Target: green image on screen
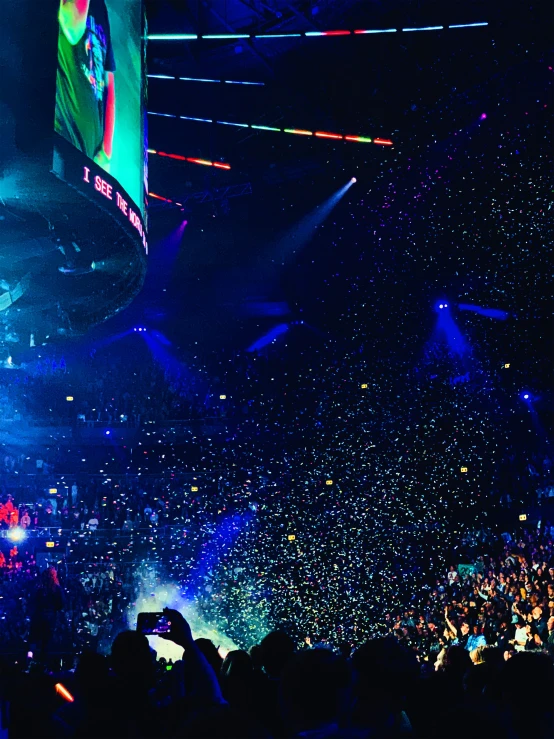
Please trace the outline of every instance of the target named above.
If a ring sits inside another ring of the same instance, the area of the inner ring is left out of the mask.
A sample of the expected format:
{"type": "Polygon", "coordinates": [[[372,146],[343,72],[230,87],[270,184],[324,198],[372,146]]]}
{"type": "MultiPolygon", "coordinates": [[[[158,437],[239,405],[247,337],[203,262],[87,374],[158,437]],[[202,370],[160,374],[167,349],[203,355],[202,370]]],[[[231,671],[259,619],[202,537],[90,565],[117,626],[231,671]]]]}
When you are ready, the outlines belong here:
{"type": "Polygon", "coordinates": [[[143,0],[60,0],[59,11],[58,61],[56,92],[55,131],[117,180],[144,215],[144,138],[142,96],[142,38],[143,0]]]}

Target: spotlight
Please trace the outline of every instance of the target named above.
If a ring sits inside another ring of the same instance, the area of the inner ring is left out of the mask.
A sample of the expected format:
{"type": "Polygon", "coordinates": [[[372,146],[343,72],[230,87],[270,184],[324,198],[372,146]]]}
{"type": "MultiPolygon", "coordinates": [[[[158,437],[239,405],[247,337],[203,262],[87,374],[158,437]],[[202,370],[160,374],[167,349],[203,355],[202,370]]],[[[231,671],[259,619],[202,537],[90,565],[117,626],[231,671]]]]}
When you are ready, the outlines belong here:
{"type": "Polygon", "coordinates": [[[524,393],[522,396],[524,400],[528,400],[530,397],[529,393],[524,393]]]}
{"type": "Polygon", "coordinates": [[[356,177],[352,177],[350,181],[353,184],[357,182],[357,181],[356,177]]]}
{"type": "Polygon", "coordinates": [[[112,433],[111,432],[110,430],[106,430],[105,433],[106,436],[108,436],[112,433]]]}
{"type": "Polygon", "coordinates": [[[480,120],[485,120],[487,118],[487,114],[486,113],[482,113],[480,116],[480,120]]]}
{"type": "Polygon", "coordinates": [[[8,531],[7,537],[11,541],[15,543],[20,542],[24,540],[26,535],[24,529],[20,527],[14,527],[8,531]]]}

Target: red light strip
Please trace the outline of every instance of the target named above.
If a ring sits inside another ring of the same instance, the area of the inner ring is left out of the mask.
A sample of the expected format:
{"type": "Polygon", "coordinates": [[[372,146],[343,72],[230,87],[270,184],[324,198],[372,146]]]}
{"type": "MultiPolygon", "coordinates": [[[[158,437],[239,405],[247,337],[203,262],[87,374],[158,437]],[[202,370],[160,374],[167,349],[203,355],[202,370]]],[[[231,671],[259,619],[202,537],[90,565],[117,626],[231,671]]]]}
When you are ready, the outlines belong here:
{"type": "Polygon", "coordinates": [[[314,135],[317,137],[322,138],[334,139],[341,140],[344,138],[342,135],[332,133],[316,131],[314,135]]]}
{"type": "Polygon", "coordinates": [[[168,198],[163,197],[152,192],[149,192],[148,195],[149,197],[165,202],[181,207],[183,207],[183,205],[177,201],[174,201],[168,198]]]}
{"type": "Polygon", "coordinates": [[[304,34],[306,37],[329,36],[344,36],[351,35],[352,32],[349,30],[330,30],[332,31],[312,32],[307,32],[304,34]]]}
{"type": "Polygon", "coordinates": [[[390,140],[377,138],[378,139],[374,139],[374,143],[377,144],[388,146],[392,146],[393,144],[394,143],[390,140]]]}
{"type": "Polygon", "coordinates": [[[187,158],[187,161],[198,164],[206,166],[213,166],[213,162],[206,160],[195,158],[187,158]]]}
{"type": "Polygon", "coordinates": [[[229,164],[221,162],[214,162],[198,158],[186,157],[181,155],[150,149],[148,149],[148,153],[150,154],[168,158],[175,160],[193,163],[205,166],[212,166],[219,169],[231,170],[231,167],[229,164]]]}

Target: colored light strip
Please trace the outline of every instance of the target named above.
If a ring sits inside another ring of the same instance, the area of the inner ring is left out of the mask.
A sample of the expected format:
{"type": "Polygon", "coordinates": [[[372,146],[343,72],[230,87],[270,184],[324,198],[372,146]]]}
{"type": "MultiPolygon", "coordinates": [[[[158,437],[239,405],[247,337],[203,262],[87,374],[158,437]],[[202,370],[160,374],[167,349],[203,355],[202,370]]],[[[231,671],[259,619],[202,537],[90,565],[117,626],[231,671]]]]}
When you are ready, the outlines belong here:
{"type": "Polygon", "coordinates": [[[205,119],[196,117],[184,116],[179,116],[180,119],[200,122],[213,123],[213,119],[205,119]]]}
{"type": "Polygon", "coordinates": [[[218,124],[237,127],[244,128],[249,128],[248,124],[243,123],[229,122],[221,121],[217,120],[216,123],[218,124]]]}
{"type": "Polygon", "coordinates": [[[253,129],[262,130],[268,131],[281,132],[281,129],[279,128],[262,125],[259,125],[251,124],[251,128],[253,129]]]}
{"type": "Polygon", "coordinates": [[[327,36],[344,36],[351,35],[352,32],[348,30],[332,30],[334,31],[312,32],[306,32],[305,35],[306,37],[327,36]]]}
{"type": "Polygon", "coordinates": [[[263,82],[241,81],[229,80],[223,80],[222,82],[226,83],[227,84],[237,84],[241,85],[258,86],[265,86],[265,82],[263,82]]]}
{"type": "Polygon", "coordinates": [[[297,38],[303,35],[302,33],[292,33],[290,34],[261,34],[255,35],[251,38],[261,39],[292,38],[297,38]]]}
{"type": "Polygon", "coordinates": [[[250,38],[250,34],[210,34],[208,35],[202,35],[201,38],[204,39],[214,40],[223,39],[223,40],[228,39],[246,39],[250,38]]]}
{"type": "Polygon", "coordinates": [[[489,24],[486,22],[479,22],[477,23],[459,24],[449,25],[448,28],[451,29],[464,28],[477,27],[481,27],[486,26],[489,24]]]}
{"type": "MultiPolygon", "coordinates": [[[[302,129],[286,128],[283,129],[275,127],[256,124],[250,124],[207,119],[187,116],[177,116],[181,119],[185,120],[212,123],[216,123],[221,125],[265,131],[280,132],[305,136],[314,136],[318,138],[322,138],[361,143],[374,143],[379,145],[392,146],[393,142],[389,139],[376,138],[374,139],[367,137],[351,135],[343,135],[338,133],[318,131],[314,132],[302,129]]],[[[165,115],[167,114],[154,113],[148,112],[152,115],[165,115]]],[[[177,117],[170,114],[168,117],[177,117]]]]}
{"type": "Polygon", "coordinates": [[[183,206],[180,202],[171,200],[171,199],[164,197],[163,197],[152,192],[149,192],[148,195],[150,197],[170,204],[180,206],[178,207],[183,207],[183,206]]]}
{"type": "Polygon", "coordinates": [[[372,29],[313,31],[292,33],[244,34],[211,34],[199,36],[194,34],[157,34],[149,35],[147,39],[156,41],[173,40],[221,40],[244,39],[275,39],[309,37],[323,37],[357,35],[367,35],[385,33],[391,33],[399,31],[409,32],[416,31],[431,31],[448,29],[471,28],[488,26],[488,22],[476,22],[463,24],[454,24],[446,26],[435,26],[404,28],[372,29]]]}
{"type": "Polygon", "coordinates": [[[394,28],[387,29],[362,29],[354,30],[354,35],[366,35],[371,34],[390,33],[397,32],[398,29],[394,28]]]}
{"type": "Polygon", "coordinates": [[[338,139],[343,139],[342,135],[332,133],[316,131],[314,135],[319,138],[338,139]]]}
{"type": "Polygon", "coordinates": [[[219,83],[220,81],[221,80],[202,78],[201,78],[179,77],[173,78],[176,79],[183,81],[205,82],[212,83],[219,83]]]}
{"type": "Polygon", "coordinates": [[[405,28],[400,29],[404,32],[422,31],[426,31],[443,30],[445,26],[432,26],[428,27],[423,27],[405,28]]]}
{"type": "Polygon", "coordinates": [[[208,166],[212,166],[221,169],[229,170],[232,168],[229,164],[221,162],[213,162],[209,160],[205,160],[198,158],[187,157],[180,155],[151,149],[147,149],[149,154],[172,159],[179,161],[183,161],[208,166]]]}
{"type": "Polygon", "coordinates": [[[265,82],[249,81],[243,81],[220,79],[199,78],[183,77],[173,76],[161,74],[147,74],[148,78],[168,80],[192,82],[233,84],[255,86],[265,86],[265,82]]]}
{"type": "Polygon", "coordinates": [[[282,130],[286,133],[301,135],[306,136],[312,136],[313,132],[305,130],[297,129],[290,129],[286,128],[282,130]]]}
{"type": "Polygon", "coordinates": [[[194,40],[198,39],[198,35],[194,34],[151,34],[147,36],[148,40],[153,40],[151,41],[160,40],[164,41],[169,40],[194,40]]]}
{"type": "Polygon", "coordinates": [[[171,114],[162,113],[149,111],[148,114],[151,115],[163,117],[175,118],[179,117],[178,116],[171,114]]]}

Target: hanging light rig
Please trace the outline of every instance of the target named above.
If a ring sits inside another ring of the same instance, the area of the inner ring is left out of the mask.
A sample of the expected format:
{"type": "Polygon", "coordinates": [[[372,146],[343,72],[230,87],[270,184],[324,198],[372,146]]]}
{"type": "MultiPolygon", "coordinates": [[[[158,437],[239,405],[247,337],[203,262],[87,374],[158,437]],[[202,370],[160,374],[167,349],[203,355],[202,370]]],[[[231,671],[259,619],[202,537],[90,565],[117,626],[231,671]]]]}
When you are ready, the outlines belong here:
{"type": "Polygon", "coordinates": [[[371,138],[366,136],[350,135],[345,135],[337,133],[320,131],[311,131],[303,129],[293,128],[284,128],[238,122],[233,122],[211,119],[150,111],[149,110],[148,115],[189,121],[223,125],[234,127],[270,132],[293,134],[302,136],[337,140],[360,143],[372,143],[384,146],[393,146],[393,140],[384,138],[371,138]]]}
{"type": "Polygon", "coordinates": [[[270,39],[328,37],[351,36],[358,36],[404,32],[424,32],[475,28],[489,26],[488,22],[469,23],[415,27],[375,29],[335,30],[288,33],[248,34],[239,33],[207,34],[202,35],[189,33],[177,34],[150,34],[147,38],[151,41],[179,41],[212,40],[270,39]]]}

